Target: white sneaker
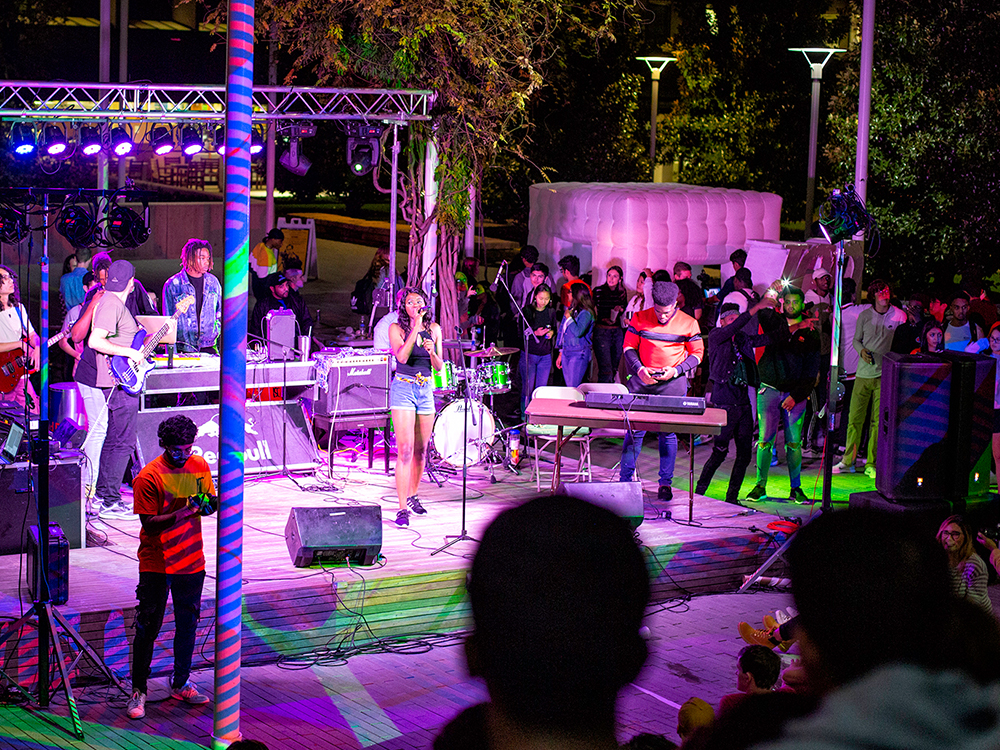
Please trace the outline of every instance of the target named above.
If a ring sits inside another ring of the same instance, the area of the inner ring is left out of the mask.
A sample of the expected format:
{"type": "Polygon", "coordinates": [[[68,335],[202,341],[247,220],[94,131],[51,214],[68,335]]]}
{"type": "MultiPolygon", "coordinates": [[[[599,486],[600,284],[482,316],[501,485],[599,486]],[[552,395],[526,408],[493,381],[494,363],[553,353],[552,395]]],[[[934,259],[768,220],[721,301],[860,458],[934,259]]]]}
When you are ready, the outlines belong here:
{"type": "Polygon", "coordinates": [[[145,715],[146,694],[138,691],[132,694],[127,703],[127,714],[129,718],[134,720],[143,718],[145,715]]]}
{"type": "Polygon", "coordinates": [[[834,474],[847,473],[855,473],[856,470],[854,464],[846,464],[841,461],[836,464],[832,467],[832,471],[834,474]]]}
{"type": "Polygon", "coordinates": [[[99,508],[98,514],[101,519],[114,520],[126,520],[135,517],[131,509],[127,507],[122,503],[117,503],[113,505],[109,506],[102,503],[99,508]]]}
{"type": "Polygon", "coordinates": [[[208,703],[210,699],[208,696],[200,693],[193,683],[189,680],[181,688],[173,689],[172,687],[170,697],[190,704],[197,705],[208,703]]]}

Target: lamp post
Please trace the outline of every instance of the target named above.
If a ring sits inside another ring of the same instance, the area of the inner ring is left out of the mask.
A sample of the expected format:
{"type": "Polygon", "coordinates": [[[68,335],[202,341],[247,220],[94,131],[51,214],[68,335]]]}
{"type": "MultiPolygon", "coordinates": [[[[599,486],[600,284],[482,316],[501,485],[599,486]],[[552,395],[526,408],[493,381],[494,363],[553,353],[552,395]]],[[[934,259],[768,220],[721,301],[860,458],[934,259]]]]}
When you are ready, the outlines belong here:
{"type": "Polygon", "coordinates": [[[808,240],[811,227],[814,202],[817,152],[820,86],[824,67],[834,54],[847,51],[839,48],[788,48],[793,52],[802,52],[810,67],[812,82],[811,107],[807,172],[807,186],[804,239],[808,240]]]}
{"type": "Polygon", "coordinates": [[[655,176],[656,143],[656,121],[657,117],[660,73],[668,64],[677,58],[657,56],[644,56],[636,59],[646,62],[652,77],[651,122],[650,149],[650,157],[653,172],[655,176]]]}

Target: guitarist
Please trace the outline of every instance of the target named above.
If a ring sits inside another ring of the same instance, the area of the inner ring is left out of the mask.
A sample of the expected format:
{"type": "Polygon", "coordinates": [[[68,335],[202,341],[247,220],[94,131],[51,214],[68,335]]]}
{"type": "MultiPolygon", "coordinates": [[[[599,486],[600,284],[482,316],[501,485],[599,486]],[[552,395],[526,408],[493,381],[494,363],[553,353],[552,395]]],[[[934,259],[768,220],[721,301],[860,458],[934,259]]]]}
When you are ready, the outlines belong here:
{"type": "MultiPolygon", "coordinates": [[[[27,316],[26,310],[19,300],[16,275],[8,266],[0,266],[0,356],[10,352],[19,352],[30,361],[30,371],[37,371],[40,366],[40,341],[27,316]]],[[[9,391],[0,392],[0,401],[17,403],[23,408],[27,400],[30,405],[30,411],[35,415],[38,411],[38,400],[27,376],[20,377],[9,391]]]]}
{"type": "MultiPolygon", "coordinates": [[[[653,307],[634,314],[626,330],[623,348],[623,356],[630,376],[627,383],[630,392],[680,396],[687,396],[687,375],[698,366],[705,354],[698,321],[677,308],[679,287],[670,281],[656,281],[652,289],[653,307]]],[[[675,433],[659,433],[658,440],[660,461],[658,499],[669,502],[672,498],[671,484],[677,450],[677,438],[675,433]]],[[[632,480],[644,433],[643,431],[630,431],[624,440],[619,481],[626,482],[632,480]]]]}
{"type": "Polygon", "coordinates": [[[140,326],[125,304],[135,285],[133,264],[125,260],[116,260],[110,266],[104,291],[93,312],[92,328],[76,374],[78,386],[87,408],[89,429],[83,448],[90,462],[89,480],[92,485],[96,474],[95,496],[102,501],[98,510],[102,518],[133,519],[132,510],[123,505],[120,488],[122,479],[136,441],[139,398],[116,386],[109,367],[109,358],[114,355],[125,356],[138,364],[142,362],[142,353],[130,346],[140,326]]]}

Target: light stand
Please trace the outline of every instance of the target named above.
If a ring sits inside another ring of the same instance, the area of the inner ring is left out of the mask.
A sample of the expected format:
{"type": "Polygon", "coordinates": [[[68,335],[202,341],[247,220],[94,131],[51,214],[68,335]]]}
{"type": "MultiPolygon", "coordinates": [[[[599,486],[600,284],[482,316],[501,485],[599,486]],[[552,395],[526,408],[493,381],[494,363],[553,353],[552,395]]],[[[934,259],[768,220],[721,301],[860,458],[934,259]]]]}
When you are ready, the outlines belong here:
{"type": "MultiPolygon", "coordinates": [[[[69,676],[81,658],[86,655],[124,695],[128,694],[123,684],[93,650],[85,640],[52,605],[49,581],[49,475],[48,394],[48,356],[47,345],[49,328],[47,234],[48,193],[44,193],[42,210],[46,220],[41,268],[40,311],[40,354],[41,388],[39,413],[38,464],[39,479],[36,500],[39,528],[39,547],[37,557],[37,579],[38,587],[32,607],[19,619],[9,624],[5,632],[0,638],[0,647],[30,623],[33,617],[37,619],[38,705],[47,709],[50,699],[49,666],[49,641],[54,648],[60,673],[61,684],[69,707],[74,736],[78,739],[85,738],[69,676]],[[81,650],[67,670],[60,638],[56,629],[57,623],[81,650]]],[[[31,468],[35,448],[31,441],[29,416],[27,420],[29,443],[28,480],[30,485],[32,473],[31,468]]],[[[29,263],[33,246],[33,236],[28,233],[29,263]]],[[[13,685],[17,682],[4,675],[13,685]]],[[[23,325],[27,331],[27,320],[23,325]]]]}

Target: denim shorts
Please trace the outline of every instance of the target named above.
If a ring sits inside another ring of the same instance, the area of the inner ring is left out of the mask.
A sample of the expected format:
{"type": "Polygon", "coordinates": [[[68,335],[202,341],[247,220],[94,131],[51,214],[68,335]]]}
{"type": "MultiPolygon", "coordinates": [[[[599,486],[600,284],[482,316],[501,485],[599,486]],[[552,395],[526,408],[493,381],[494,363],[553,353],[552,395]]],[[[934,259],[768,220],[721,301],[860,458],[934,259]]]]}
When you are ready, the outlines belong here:
{"type": "Polygon", "coordinates": [[[425,379],[422,384],[413,379],[396,374],[390,386],[390,409],[414,411],[420,415],[429,415],[435,413],[433,383],[432,379],[425,379]]]}

